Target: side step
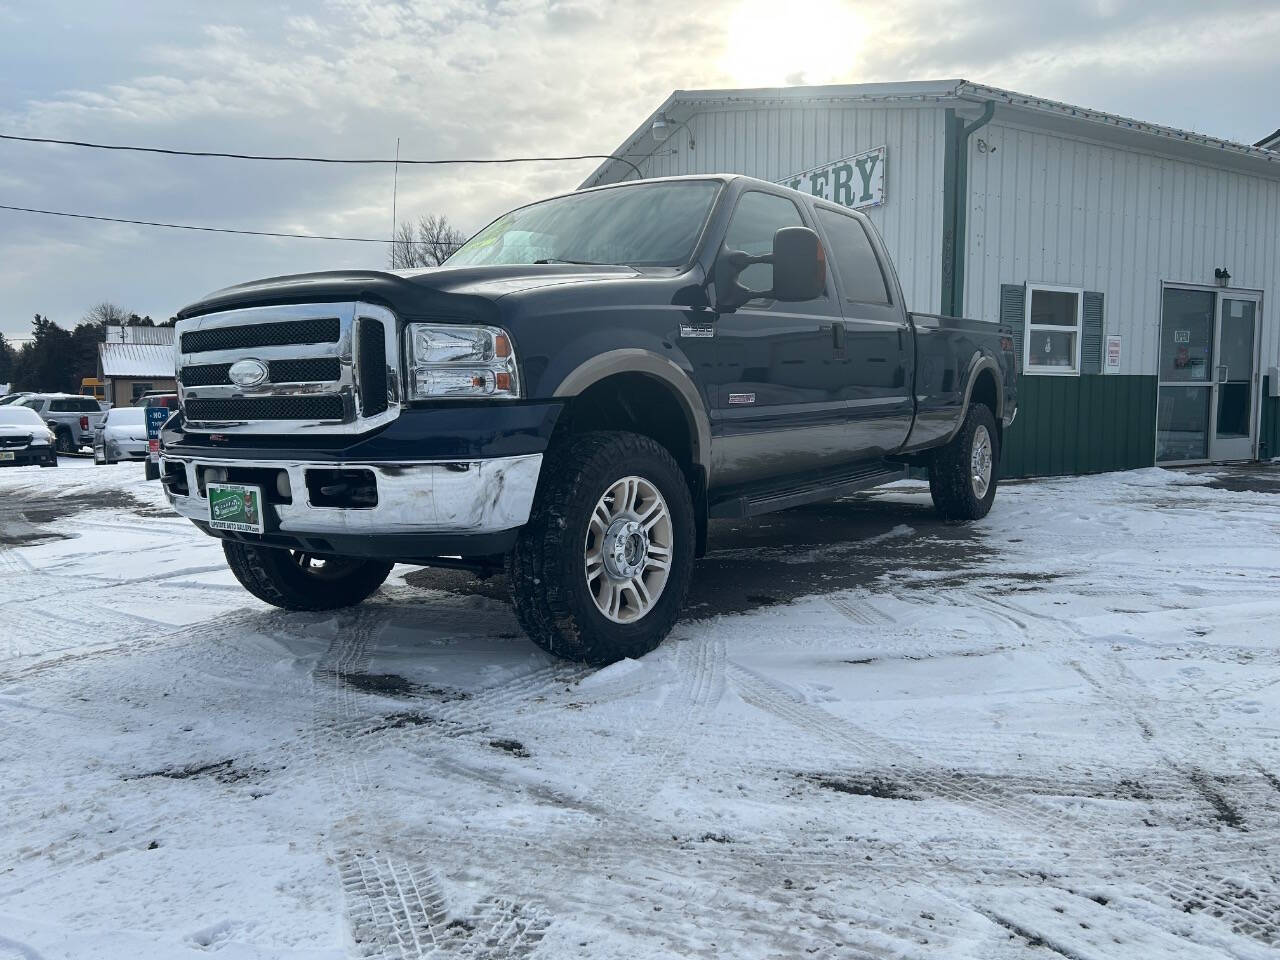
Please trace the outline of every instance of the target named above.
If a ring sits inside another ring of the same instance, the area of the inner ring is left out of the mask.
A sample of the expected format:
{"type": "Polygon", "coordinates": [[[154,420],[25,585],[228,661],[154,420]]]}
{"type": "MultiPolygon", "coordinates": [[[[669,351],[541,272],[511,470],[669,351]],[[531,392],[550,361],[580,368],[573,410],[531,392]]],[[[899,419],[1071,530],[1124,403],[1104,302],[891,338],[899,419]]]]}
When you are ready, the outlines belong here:
{"type": "Polygon", "coordinates": [[[877,461],[851,473],[835,476],[827,476],[813,483],[736,496],[711,504],[708,515],[713,518],[749,518],[776,511],[811,503],[831,500],[860,491],[907,478],[909,470],[906,466],[877,461]]]}

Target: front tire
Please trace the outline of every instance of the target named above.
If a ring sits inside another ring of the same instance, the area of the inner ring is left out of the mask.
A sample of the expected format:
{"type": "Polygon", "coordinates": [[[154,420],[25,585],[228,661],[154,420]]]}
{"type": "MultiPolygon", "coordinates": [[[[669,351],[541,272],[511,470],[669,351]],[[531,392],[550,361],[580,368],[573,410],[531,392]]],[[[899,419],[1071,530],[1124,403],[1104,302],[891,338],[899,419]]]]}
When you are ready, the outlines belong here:
{"type": "Polygon", "coordinates": [[[944,521],[955,523],[977,520],[987,516],[993,502],[998,484],[999,438],[993,413],[986,405],[974,403],[969,409],[960,430],[950,443],[936,452],[929,471],[930,490],[935,508],[944,521]]]}
{"type": "Polygon", "coordinates": [[[529,518],[508,561],[508,573],[517,618],[533,642],[555,656],[601,665],[644,655],[656,648],[669,633],[680,612],[692,572],[695,544],[694,508],[688,482],[671,454],[651,438],[625,432],[593,432],[571,436],[545,457],[546,468],[529,518]]]}
{"type": "Polygon", "coordinates": [[[289,549],[273,548],[225,540],[222,545],[228,564],[238,581],[253,595],[270,604],[287,610],[316,611],[331,610],[358,604],[376,592],[388,576],[393,563],[353,558],[318,557],[289,549]]]}

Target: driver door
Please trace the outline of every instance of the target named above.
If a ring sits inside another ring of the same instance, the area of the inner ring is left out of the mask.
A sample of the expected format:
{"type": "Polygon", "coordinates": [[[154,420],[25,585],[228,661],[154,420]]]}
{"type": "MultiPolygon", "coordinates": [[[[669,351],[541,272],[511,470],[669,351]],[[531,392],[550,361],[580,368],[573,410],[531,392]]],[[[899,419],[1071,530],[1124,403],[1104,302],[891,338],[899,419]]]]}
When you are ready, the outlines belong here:
{"type": "MultiPolygon", "coordinates": [[[[848,360],[836,357],[835,342],[842,315],[829,274],[825,293],[815,300],[784,304],[765,297],[754,298],[734,312],[717,315],[714,337],[697,342],[701,370],[706,374],[712,400],[711,418],[713,471],[717,487],[762,485],[781,476],[838,466],[846,456],[847,406],[843,391],[848,360]]],[[[741,250],[754,255],[771,253],[775,231],[796,225],[813,228],[798,204],[785,194],[753,189],[740,194],[721,250],[741,250]]],[[[755,263],[740,274],[739,283],[752,290],[768,291],[773,287],[772,265],[755,263]]]]}

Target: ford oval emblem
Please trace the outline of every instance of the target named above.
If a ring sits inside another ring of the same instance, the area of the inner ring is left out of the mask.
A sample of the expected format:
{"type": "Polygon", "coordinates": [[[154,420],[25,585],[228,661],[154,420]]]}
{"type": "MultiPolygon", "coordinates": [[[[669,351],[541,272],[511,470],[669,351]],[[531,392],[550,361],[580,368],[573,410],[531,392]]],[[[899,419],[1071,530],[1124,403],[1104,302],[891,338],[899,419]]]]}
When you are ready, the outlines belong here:
{"type": "Polygon", "coordinates": [[[229,378],[235,384],[242,387],[254,387],[268,380],[269,372],[268,366],[260,360],[251,358],[238,361],[231,365],[229,369],[229,378]]]}

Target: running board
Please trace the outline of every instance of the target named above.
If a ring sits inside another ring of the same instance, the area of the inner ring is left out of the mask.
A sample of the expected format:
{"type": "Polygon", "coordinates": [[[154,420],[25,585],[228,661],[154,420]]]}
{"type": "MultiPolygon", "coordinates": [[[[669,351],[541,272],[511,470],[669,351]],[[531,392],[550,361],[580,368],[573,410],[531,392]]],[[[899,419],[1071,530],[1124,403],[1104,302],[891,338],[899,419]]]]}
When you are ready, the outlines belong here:
{"type": "Polygon", "coordinates": [[[713,518],[749,518],[776,511],[816,502],[827,501],[909,477],[907,467],[900,465],[877,462],[855,472],[837,477],[828,477],[816,483],[733,497],[711,504],[708,515],[713,518]]]}

